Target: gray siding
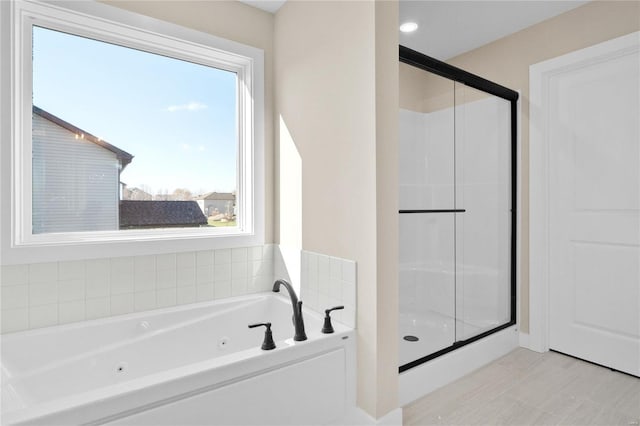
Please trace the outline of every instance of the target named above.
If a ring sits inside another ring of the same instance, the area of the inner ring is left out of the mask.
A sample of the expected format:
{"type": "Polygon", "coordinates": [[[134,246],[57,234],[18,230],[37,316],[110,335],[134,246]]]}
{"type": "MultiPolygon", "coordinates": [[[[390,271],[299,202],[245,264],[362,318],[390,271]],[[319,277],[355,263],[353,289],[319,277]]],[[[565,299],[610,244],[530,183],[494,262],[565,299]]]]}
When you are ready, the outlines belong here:
{"type": "Polygon", "coordinates": [[[77,139],[75,134],[33,113],[33,189],[32,193],[33,211],[33,233],[112,230],[118,230],[119,174],[119,162],[114,153],[89,141],[77,139]]]}

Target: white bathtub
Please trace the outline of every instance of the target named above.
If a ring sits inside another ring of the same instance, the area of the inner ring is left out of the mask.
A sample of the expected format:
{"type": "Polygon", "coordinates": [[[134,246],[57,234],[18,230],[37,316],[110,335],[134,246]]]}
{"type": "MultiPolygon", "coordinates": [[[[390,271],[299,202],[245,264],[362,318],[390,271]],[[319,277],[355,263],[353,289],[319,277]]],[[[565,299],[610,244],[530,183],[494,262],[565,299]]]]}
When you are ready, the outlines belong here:
{"type": "Polygon", "coordinates": [[[2,385],[2,424],[135,424],[174,425],[199,424],[325,424],[340,418],[354,401],[355,340],[353,330],[334,322],[335,334],[321,334],[322,317],[305,309],[304,317],[308,341],[293,342],[292,308],[288,300],[271,292],[254,295],[23,332],[2,336],[1,363],[2,385]],[[247,324],[271,321],[277,349],[269,351],[260,350],[265,327],[249,329],[247,324]]]}

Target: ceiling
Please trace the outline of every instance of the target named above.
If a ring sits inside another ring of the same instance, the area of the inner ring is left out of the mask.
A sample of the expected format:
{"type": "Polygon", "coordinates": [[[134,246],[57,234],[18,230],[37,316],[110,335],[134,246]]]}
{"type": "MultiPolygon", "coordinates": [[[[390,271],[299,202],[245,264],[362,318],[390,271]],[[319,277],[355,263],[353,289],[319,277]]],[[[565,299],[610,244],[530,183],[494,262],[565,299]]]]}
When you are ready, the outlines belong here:
{"type": "Polygon", "coordinates": [[[238,0],[242,2],[249,5],[266,11],[271,13],[275,13],[284,4],[286,0],[238,0]]]}
{"type": "MultiPolygon", "coordinates": [[[[400,44],[441,60],[445,60],[474,49],[587,3],[589,1],[575,0],[400,0],[399,12],[400,22],[412,21],[419,24],[418,30],[410,34],[400,33],[400,44]]],[[[239,0],[244,3],[271,13],[276,13],[287,0],[239,0]]]]}
{"type": "Polygon", "coordinates": [[[400,0],[400,22],[413,21],[419,24],[418,30],[412,33],[400,33],[400,44],[441,60],[445,60],[476,48],[587,3],[587,1],[567,1],[563,0],[549,1],[486,1],[482,0],[462,1],[400,0]]]}

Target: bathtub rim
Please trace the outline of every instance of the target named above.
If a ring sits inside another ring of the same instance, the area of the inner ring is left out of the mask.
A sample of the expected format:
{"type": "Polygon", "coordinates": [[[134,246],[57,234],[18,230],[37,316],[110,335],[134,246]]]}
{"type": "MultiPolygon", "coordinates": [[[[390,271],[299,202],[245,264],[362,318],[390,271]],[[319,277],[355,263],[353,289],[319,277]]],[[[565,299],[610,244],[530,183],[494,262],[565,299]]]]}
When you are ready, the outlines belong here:
{"type": "MultiPolygon", "coordinates": [[[[259,341],[255,347],[208,360],[185,365],[102,387],[78,394],[74,394],[28,406],[0,412],[0,421],[9,424],[41,421],[49,417],[63,416],[74,410],[79,411],[77,423],[101,423],[130,415],[161,405],[213,390],[273,370],[355,344],[355,330],[335,321],[333,334],[322,334],[319,329],[307,331],[309,339],[301,342],[294,341],[292,337],[276,341],[277,349],[269,351],[261,350],[259,341]]],[[[138,319],[167,312],[177,312],[215,305],[244,300],[251,301],[275,298],[284,304],[289,301],[271,291],[254,294],[134,313],[124,315],[19,332],[10,335],[36,336],[43,333],[61,331],[92,325],[138,319]]],[[[322,322],[322,316],[314,310],[303,308],[305,315],[322,322]]]]}

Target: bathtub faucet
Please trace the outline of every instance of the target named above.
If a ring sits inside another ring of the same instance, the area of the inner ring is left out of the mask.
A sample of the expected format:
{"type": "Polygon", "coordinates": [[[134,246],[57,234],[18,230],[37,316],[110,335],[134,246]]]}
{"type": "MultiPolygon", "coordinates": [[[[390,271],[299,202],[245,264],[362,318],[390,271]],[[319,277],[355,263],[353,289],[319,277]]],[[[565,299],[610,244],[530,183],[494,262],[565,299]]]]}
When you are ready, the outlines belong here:
{"type": "Polygon", "coordinates": [[[307,340],[307,338],[304,327],[304,323],[302,315],[302,301],[299,301],[295,292],[291,285],[286,280],[279,279],[274,282],[273,288],[273,292],[279,292],[281,285],[285,287],[289,294],[293,309],[293,321],[295,328],[294,341],[302,341],[307,340]]]}

